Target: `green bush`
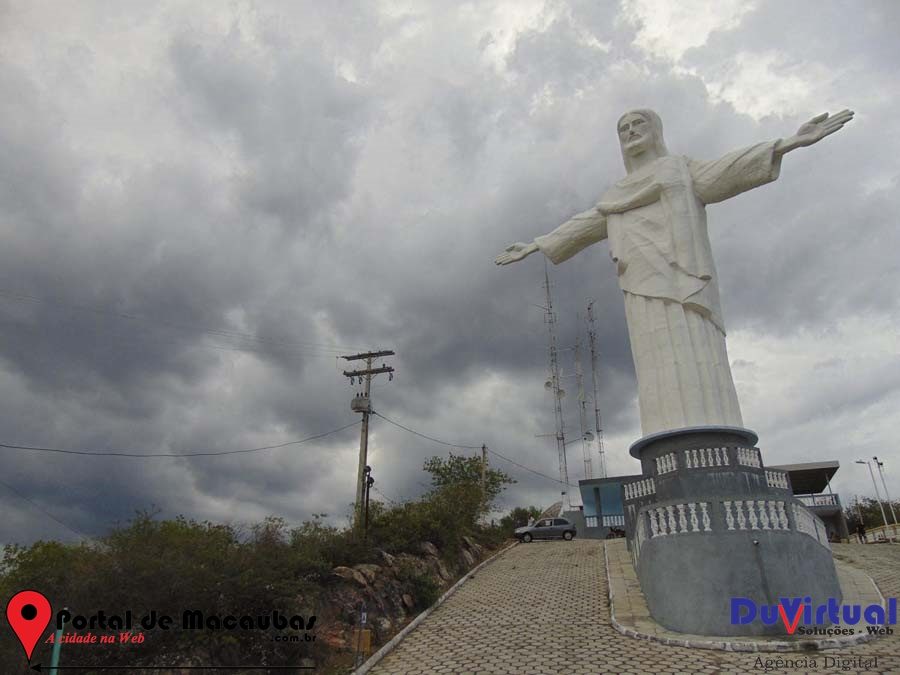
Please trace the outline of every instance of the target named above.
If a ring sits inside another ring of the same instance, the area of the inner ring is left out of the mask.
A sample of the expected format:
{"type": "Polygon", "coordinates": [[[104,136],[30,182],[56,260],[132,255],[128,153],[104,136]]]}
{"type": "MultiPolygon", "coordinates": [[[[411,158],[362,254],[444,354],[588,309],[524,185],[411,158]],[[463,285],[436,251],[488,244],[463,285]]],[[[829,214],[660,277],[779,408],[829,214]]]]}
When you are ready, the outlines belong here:
{"type": "MultiPolygon", "coordinates": [[[[389,507],[375,501],[370,506],[368,538],[356,531],[325,525],[321,513],[291,529],[282,518],[270,517],[243,532],[231,526],[187,519],[156,520],[155,513],[143,512],[95,542],[75,544],[39,541],[29,546],[6,546],[0,566],[0,595],[7,598],[22,589],[35,588],[47,595],[55,611],[67,605],[74,614],[90,616],[100,610],[116,613],[131,609],[141,616],[152,608],[177,620],[185,609],[199,609],[206,614],[256,615],[278,609],[284,613],[315,614],[324,583],[335,566],[378,561],[377,551],[420,554],[421,542],[435,543],[447,563],[457,561],[463,535],[491,545],[505,536],[503,527],[488,528],[479,524],[500,491],[512,480],[502,472],[487,468],[485,486],[481,485],[481,460],[450,455],[448,459],[434,457],[424,467],[432,476],[432,489],[417,500],[389,507]]],[[[325,649],[324,645],[272,643],[271,637],[257,631],[188,632],[156,630],[140,650],[110,649],[78,650],[79,662],[86,666],[139,666],[181,661],[188,656],[211,666],[247,663],[287,664],[325,649]]],[[[428,607],[438,599],[442,588],[430,575],[410,569],[404,581],[420,608],[428,607]]],[[[4,614],[0,619],[0,660],[10,672],[27,670],[22,649],[10,631],[4,614]]],[[[33,657],[34,663],[49,661],[50,645],[38,645],[33,657]]]]}
{"type": "Polygon", "coordinates": [[[441,595],[441,587],[430,574],[420,572],[410,565],[401,565],[397,572],[397,576],[414,598],[416,609],[420,611],[426,609],[435,603],[441,595]]]}

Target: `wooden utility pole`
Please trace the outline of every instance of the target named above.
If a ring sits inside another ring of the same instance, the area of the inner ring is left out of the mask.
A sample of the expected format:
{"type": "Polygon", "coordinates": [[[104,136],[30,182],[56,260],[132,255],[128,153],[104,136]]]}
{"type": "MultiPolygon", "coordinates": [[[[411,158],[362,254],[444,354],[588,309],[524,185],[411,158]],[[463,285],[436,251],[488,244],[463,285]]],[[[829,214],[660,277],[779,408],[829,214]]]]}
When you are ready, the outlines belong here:
{"type": "Polygon", "coordinates": [[[482,497],[486,504],[487,501],[486,488],[486,476],[487,454],[487,449],[485,443],[482,447],[481,480],[481,485],[482,497]]]}
{"type": "Polygon", "coordinates": [[[351,407],[353,411],[362,413],[362,425],[361,429],[359,463],[357,477],[355,507],[355,527],[361,527],[364,519],[363,513],[366,493],[368,428],[371,409],[371,403],[370,394],[372,377],[378,374],[389,373],[389,379],[393,379],[394,368],[383,365],[379,368],[372,368],[373,359],[386,356],[393,356],[396,352],[389,350],[370,352],[341,357],[347,361],[366,360],[367,367],[363,370],[343,371],[343,375],[350,378],[351,385],[357,379],[364,384],[364,391],[354,398],[351,407]]]}

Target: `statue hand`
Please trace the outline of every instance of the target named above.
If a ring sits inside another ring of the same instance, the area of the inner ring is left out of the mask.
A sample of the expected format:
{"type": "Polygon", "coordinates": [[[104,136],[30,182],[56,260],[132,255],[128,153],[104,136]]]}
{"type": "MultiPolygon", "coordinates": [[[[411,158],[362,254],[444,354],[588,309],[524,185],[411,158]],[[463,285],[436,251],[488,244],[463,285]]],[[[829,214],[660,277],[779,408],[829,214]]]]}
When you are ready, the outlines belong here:
{"type": "Polygon", "coordinates": [[[819,141],[825,137],[839,130],[854,117],[854,112],[846,109],[830,117],[828,112],[820,114],[801,126],[792,140],[795,147],[809,146],[819,141]]]}
{"type": "Polygon", "coordinates": [[[527,244],[520,242],[516,242],[505,249],[505,252],[497,256],[494,261],[496,265],[506,265],[521,260],[539,249],[535,243],[527,244]]]}

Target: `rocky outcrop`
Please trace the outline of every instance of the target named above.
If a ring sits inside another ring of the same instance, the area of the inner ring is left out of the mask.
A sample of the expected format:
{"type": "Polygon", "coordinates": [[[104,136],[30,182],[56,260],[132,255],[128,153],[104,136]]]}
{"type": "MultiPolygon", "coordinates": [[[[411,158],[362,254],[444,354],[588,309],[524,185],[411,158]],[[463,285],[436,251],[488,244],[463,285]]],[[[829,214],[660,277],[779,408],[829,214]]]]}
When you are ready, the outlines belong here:
{"type": "Polygon", "coordinates": [[[332,570],[332,574],[342,579],[353,582],[357,585],[363,587],[367,587],[367,580],[360,572],[355,569],[342,566],[338,566],[332,570]]]}
{"type": "Polygon", "coordinates": [[[319,600],[319,619],[316,631],[317,639],[335,650],[353,650],[352,640],[353,632],[360,622],[361,608],[365,606],[367,627],[373,631],[373,643],[383,644],[424,608],[425,601],[416,595],[417,589],[422,587],[423,579],[428,580],[442,593],[458,578],[488,556],[490,552],[470,537],[465,537],[456,562],[445,563],[438,548],[432,542],[421,542],[422,555],[378,553],[381,564],[358,564],[352,567],[339,566],[332,570],[331,581],[319,600]]]}

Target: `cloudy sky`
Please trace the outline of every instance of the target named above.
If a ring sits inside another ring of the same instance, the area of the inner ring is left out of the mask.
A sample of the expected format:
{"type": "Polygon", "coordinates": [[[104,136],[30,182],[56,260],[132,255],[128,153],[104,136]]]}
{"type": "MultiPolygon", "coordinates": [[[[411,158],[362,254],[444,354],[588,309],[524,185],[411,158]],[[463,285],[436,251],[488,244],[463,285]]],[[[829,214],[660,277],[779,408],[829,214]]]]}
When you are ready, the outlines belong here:
{"type": "MultiPolygon", "coordinates": [[[[624,171],[614,130],[619,114],[648,106],[662,114],[669,151],[706,159],[754,142],[785,136],[818,112],[854,108],[857,118],[840,133],[786,157],[779,181],[709,209],[710,233],[719,272],[730,358],[746,425],[758,432],[766,463],[839,459],[834,487],[845,501],[874,492],[867,469],[853,460],[877,455],[884,460],[892,496],[900,497],[900,455],[896,443],[900,388],[900,123],[894,103],[900,94],[900,5],[894,2],[681,1],[501,0],[494,2],[48,2],[0,0],[0,443],[76,450],[175,453],[245,449],[302,439],[353,423],[351,387],[336,356],[369,349],[394,349],[395,380],[376,379],[374,408],[399,423],[451,443],[488,446],[543,474],[558,475],[553,432],[552,402],[543,387],[547,373],[541,255],[502,269],[491,262],[508,243],[529,241],[594,203],[624,171]]],[[[153,505],[164,515],[242,523],[277,514],[295,523],[320,512],[343,524],[353,499],[359,432],[354,426],[314,442],[254,453],[192,459],[95,457],[2,449],[0,542],[95,535],[153,505]]],[[[573,374],[572,350],[588,300],[596,302],[602,411],[610,474],[636,471],[626,448],[640,436],[634,376],[621,296],[604,242],[551,271],[565,375],[573,374]]],[[[423,459],[449,450],[374,418],[369,453],[380,493],[395,501],[417,497],[426,487],[423,459]]],[[[505,493],[504,507],[556,500],[559,485],[492,457],[519,482],[505,493]]],[[[583,478],[580,443],[569,449],[570,479],[583,478]]],[[[576,401],[566,397],[567,427],[577,435],[576,401]]]]}

